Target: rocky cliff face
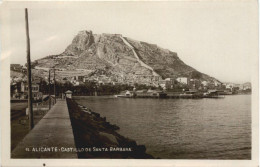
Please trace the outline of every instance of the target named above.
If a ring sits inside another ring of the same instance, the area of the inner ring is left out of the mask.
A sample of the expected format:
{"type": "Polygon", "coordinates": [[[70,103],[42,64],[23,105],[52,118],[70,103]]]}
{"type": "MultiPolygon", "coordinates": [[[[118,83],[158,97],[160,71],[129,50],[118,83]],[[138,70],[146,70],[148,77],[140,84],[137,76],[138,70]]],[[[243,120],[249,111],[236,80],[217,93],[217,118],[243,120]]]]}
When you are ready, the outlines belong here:
{"type": "Polygon", "coordinates": [[[187,65],[178,57],[177,53],[159,47],[155,45],[133,40],[125,37],[119,34],[94,34],[90,31],[80,31],[75,37],[70,45],[65,50],[62,54],[58,55],[49,56],[39,60],[37,60],[37,66],[50,68],[51,67],[60,68],[66,70],[70,70],[85,69],[94,71],[101,70],[105,70],[107,74],[114,78],[117,82],[130,83],[156,84],[161,78],[169,78],[167,77],[175,78],[179,76],[186,77],[191,76],[194,71],[200,74],[201,79],[206,80],[215,80],[215,79],[199,72],[187,65]]]}

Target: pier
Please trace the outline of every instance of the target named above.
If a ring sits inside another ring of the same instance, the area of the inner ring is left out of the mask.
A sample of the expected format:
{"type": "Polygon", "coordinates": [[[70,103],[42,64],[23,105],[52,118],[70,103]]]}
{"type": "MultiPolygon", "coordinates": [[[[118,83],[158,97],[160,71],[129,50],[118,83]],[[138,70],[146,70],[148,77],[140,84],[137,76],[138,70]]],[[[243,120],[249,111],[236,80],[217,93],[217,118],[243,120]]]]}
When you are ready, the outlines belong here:
{"type": "Polygon", "coordinates": [[[70,148],[76,148],[72,128],[71,122],[67,105],[66,100],[57,100],[57,102],[41,120],[35,126],[25,137],[16,147],[11,154],[11,158],[71,158],[78,158],[77,153],[73,151],[66,152],[65,149],[70,148]]]}
{"type": "Polygon", "coordinates": [[[143,145],[139,145],[133,140],[125,137],[116,132],[119,128],[119,127],[106,121],[106,118],[86,107],[78,104],[73,100],[69,98],[65,100],[57,99],[57,102],[39,122],[35,126],[16,146],[11,153],[11,159],[33,159],[37,158],[58,159],[98,158],[136,158],[140,159],[154,158],[154,157],[146,153],[146,147],[143,145]],[[106,150],[97,150],[101,148],[106,150]]]}

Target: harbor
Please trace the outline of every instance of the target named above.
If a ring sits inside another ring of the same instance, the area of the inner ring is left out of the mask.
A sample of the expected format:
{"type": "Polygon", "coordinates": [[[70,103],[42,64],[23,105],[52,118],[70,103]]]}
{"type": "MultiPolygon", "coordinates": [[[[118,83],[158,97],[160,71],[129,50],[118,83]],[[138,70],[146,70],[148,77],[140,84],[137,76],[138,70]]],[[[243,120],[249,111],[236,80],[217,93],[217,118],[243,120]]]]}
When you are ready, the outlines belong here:
{"type": "MultiPolygon", "coordinates": [[[[195,90],[189,90],[181,92],[170,92],[158,90],[152,90],[148,89],[150,90],[143,90],[131,91],[125,90],[127,91],[123,91],[118,95],[114,95],[114,97],[119,98],[155,98],[174,99],[192,99],[211,98],[225,98],[224,93],[224,91],[218,90],[210,90],[202,92],[195,90]]],[[[228,94],[231,95],[233,94],[228,94]]]]}
{"type": "Polygon", "coordinates": [[[250,159],[251,145],[251,135],[250,131],[251,125],[251,95],[234,95],[219,99],[212,98],[192,99],[176,99],[154,98],[116,98],[113,96],[74,96],[73,99],[79,104],[87,107],[100,114],[101,117],[106,117],[107,121],[120,127],[118,133],[124,136],[135,140],[138,144],[145,145],[147,149],[147,153],[163,159],[250,159]]]}

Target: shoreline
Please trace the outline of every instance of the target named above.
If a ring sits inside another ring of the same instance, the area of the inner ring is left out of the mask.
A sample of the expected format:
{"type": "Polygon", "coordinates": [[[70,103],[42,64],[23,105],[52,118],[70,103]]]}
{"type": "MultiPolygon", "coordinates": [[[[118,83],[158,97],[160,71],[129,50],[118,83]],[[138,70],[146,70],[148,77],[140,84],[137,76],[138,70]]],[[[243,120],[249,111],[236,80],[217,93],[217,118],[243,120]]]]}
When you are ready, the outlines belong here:
{"type": "MultiPolygon", "coordinates": [[[[203,99],[206,97],[182,97],[176,96],[158,97],[149,96],[143,97],[115,97],[115,95],[104,95],[96,96],[80,95],[73,95],[73,99],[78,100],[81,98],[88,97],[110,97],[116,99],[121,98],[119,99],[123,98],[138,99],[192,99],[196,100],[199,99],[203,99]]],[[[233,94],[231,95],[224,95],[225,97],[234,96],[249,95],[251,96],[253,94],[233,94]]],[[[210,98],[213,99],[223,99],[221,98],[210,98]]]]}
{"type": "Polygon", "coordinates": [[[114,125],[107,122],[105,117],[101,117],[99,113],[97,113],[86,107],[78,104],[78,103],[71,99],[67,99],[67,102],[71,121],[75,140],[76,147],[82,151],[78,151],[78,158],[107,158],[116,159],[120,158],[135,159],[154,159],[153,156],[146,153],[146,147],[143,145],[137,145],[136,141],[125,137],[116,132],[120,128],[116,125],[114,125]]]}

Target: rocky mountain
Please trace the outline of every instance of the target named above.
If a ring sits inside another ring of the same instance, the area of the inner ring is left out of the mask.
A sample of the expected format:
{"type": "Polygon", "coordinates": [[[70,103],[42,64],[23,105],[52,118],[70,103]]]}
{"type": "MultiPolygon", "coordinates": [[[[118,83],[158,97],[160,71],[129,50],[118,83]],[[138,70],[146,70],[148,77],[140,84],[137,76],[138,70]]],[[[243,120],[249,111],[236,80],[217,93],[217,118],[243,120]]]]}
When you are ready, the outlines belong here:
{"type": "Polygon", "coordinates": [[[216,79],[200,72],[186,64],[178,57],[177,53],[161,48],[156,45],[134,40],[123,36],[119,34],[93,34],[92,31],[80,31],[74,38],[71,44],[66,48],[64,52],[59,55],[52,55],[38,60],[33,63],[38,69],[51,68],[58,68],[64,70],[88,70],[93,72],[103,70],[107,76],[112,78],[118,82],[131,83],[157,84],[159,80],[167,78],[188,77],[193,77],[195,76],[199,79],[214,82],[216,79]]]}

